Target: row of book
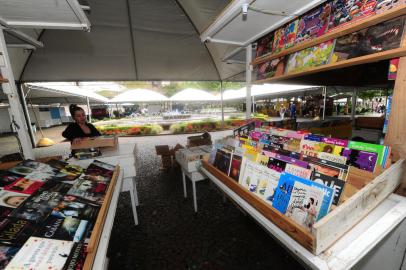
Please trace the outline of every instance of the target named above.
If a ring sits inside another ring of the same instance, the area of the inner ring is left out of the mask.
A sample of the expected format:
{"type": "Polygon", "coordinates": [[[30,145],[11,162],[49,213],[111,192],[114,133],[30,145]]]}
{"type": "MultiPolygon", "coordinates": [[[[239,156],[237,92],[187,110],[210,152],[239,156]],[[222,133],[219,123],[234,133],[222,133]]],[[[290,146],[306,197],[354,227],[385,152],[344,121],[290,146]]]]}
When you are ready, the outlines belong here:
{"type": "Polygon", "coordinates": [[[5,171],[0,171],[0,269],[81,269],[86,257],[86,247],[115,169],[115,166],[98,161],[94,161],[86,169],[58,160],[52,160],[42,163],[30,160],[26,160],[16,166],[5,171]]]}
{"type": "Polygon", "coordinates": [[[404,27],[405,16],[393,19],[347,35],[315,45],[282,57],[267,61],[256,66],[256,79],[259,80],[290,73],[303,71],[307,69],[327,64],[330,64],[349,59],[362,56],[384,51],[399,48],[402,39],[404,27]]]}
{"type": "Polygon", "coordinates": [[[290,22],[258,40],[257,43],[256,58],[267,54],[278,53],[283,50],[305,41],[322,36],[326,33],[372,15],[385,11],[406,3],[406,0],[330,0],[311,10],[297,19],[290,22]]]}
{"type": "Polygon", "coordinates": [[[372,172],[376,166],[385,167],[390,153],[390,147],[331,138],[316,135],[304,132],[294,131],[282,129],[270,128],[266,130],[251,131],[248,136],[225,138],[216,142],[209,160],[214,166],[235,180],[243,187],[257,195],[276,209],[310,230],[312,225],[327,214],[330,210],[332,205],[337,206],[341,203],[345,188],[350,165],[372,172]]]}

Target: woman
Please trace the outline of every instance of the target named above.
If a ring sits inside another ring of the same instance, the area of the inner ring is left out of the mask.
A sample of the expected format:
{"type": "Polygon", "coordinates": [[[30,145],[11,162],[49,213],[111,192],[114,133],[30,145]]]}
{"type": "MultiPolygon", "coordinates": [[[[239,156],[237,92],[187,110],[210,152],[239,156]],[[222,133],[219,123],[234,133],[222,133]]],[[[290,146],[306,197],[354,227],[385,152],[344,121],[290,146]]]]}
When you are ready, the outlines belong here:
{"type": "Polygon", "coordinates": [[[86,118],[85,111],[80,107],[75,104],[71,104],[69,108],[72,117],[75,122],[68,125],[68,127],[63,131],[62,136],[67,139],[73,144],[79,143],[84,137],[92,137],[101,135],[99,131],[91,124],[86,122],[86,118]]]}

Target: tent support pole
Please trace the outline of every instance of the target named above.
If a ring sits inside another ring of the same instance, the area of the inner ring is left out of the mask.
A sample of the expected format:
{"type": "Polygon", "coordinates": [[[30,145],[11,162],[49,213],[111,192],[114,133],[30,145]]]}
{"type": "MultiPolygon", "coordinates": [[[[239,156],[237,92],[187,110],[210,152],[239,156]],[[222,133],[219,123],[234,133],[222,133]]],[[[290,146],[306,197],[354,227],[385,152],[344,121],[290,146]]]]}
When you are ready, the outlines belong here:
{"type": "Polygon", "coordinates": [[[32,146],[34,149],[36,145],[35,138],[31,124],[31,121],[27,105],[26,100],[24,94],[23,88],[27,86],[23,84],[19,84],[19,88],[18,86],[20,100],[25,117],[27,126],[31,141],[32,146]]]}
{"type": "Polygon", "coordinates": [[[353,92],[351,104],[352,105],[351,108],[351,119],[353,125],[355,122],[356,105],[357,101],[357,94],[356,90],[353,90],[353,92]]]}
{"type": "Polygon", "coordinates": [[[8,79],[8,82],[2,84],[3,92],[7,95],[10,107],[10,114],[11,122],[17,132],[18,138],[21,145],[22,153],[25,159],[34,159],[34,154],[32,149],[31,140],[28,133],[22,107],[19,100],[17,88],[15,82],[14,75],[12,70],[10,61],[2,28],[0,28],[0,52],[2,52],[4,61],[4,65],[0,67],[0,71],[4,78],[8,79]]]}
{"type": "Polygon", "coordinates": [[[325,85],[323,88],[323,110],[322,119],[325,120],[325,116],[326,102],[327,88],[325,85]]]}
{"type": "Polygon", "coordinates": [[[90,104],[89,97],[86,97],[87,106],[88,110],[88,120],[90,124],[92,122],[91,109],[90,104]]]}
{"type": "Polygon", "coordinates": [[[251,117],[251,78],[251,71],[252,51],[252,44],[248,44],[250,45],[246,46],[246,119],[250,119],[251,117]]]}
{"type": "Polygon", "coordinates": [[[223,95],[223,83],[224,82],[220,81],[220,88],[221,104],[221,126],[223,130],[225,126],[224,123],[224,110],[223,95]]]}

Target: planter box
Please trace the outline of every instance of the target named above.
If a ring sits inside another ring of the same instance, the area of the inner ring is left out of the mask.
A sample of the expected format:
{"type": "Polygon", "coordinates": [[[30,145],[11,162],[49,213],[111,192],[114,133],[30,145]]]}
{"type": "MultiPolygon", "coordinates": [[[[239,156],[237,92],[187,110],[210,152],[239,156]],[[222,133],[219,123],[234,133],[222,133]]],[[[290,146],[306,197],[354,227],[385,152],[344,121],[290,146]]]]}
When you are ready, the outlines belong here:
{"type": "Polygon", "coordinates": [[[326,216],[313,225],[311,233],[272,207],[267,203],[256,195],[250,192],[232,179],[207,162],[202,161],[203,168],[209,172],[242,198],[273,223],[285,232],[296,241],[312,253],[318,255],[336,242],[341,237],[353,227],[395,190],[401,181],[404,170],[404,160],[400,160],[382,172],[371,173],[354,168],[350,168],[346,186],[344,191],[343,202],[326,216]]]}

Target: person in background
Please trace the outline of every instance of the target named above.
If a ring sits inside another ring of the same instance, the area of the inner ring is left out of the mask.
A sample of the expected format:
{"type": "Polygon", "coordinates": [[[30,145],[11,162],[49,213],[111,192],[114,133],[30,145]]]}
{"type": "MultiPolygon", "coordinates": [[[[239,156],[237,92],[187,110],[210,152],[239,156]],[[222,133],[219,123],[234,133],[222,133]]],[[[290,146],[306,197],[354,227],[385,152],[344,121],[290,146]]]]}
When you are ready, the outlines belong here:
{"type": "Polygon", "coordinates": [[[86,117],[85,111],[80,107],[75,104],[71,104],[69,107],[69,110],[73,119],[75,122],[68,125],[66,129],[62,132],[62,136],[67,139],[73,144],[79,143],[84,137],[92,137],[101,135],[99,131],[90,123],[87,122],[86,117]]]}
{"type": "Polygon", "coordinates": [[[291,113],[290,116],[292,119],[296,119],[296,104],[294,103],[293,102],[290,108],[291,113]]]}
{"type": "Polygon", "coordinates": [[[284,105],[282,105],[279,112],[280,114],[281,120],[284,120],[285,113],[286,111],[286,107],[285,109],[284,105]]]}

